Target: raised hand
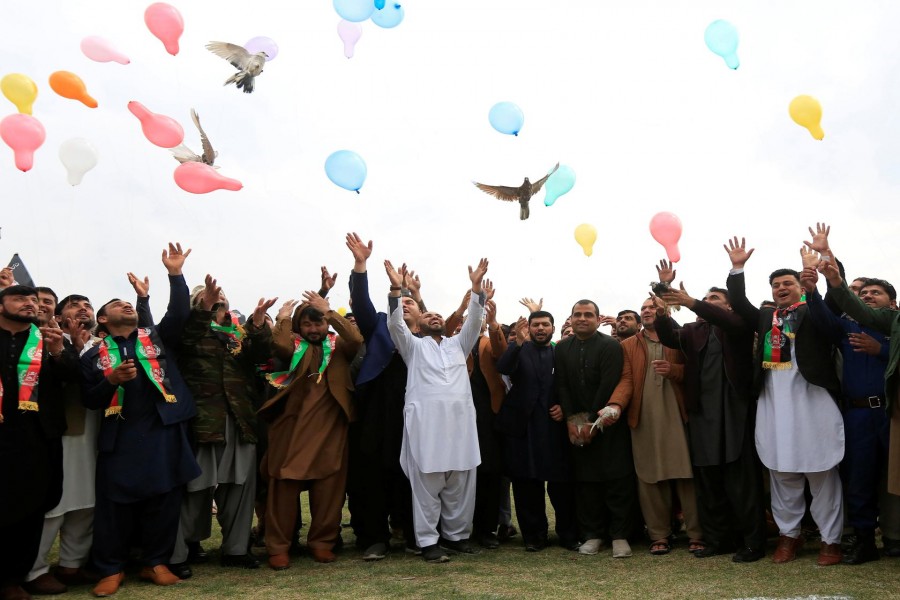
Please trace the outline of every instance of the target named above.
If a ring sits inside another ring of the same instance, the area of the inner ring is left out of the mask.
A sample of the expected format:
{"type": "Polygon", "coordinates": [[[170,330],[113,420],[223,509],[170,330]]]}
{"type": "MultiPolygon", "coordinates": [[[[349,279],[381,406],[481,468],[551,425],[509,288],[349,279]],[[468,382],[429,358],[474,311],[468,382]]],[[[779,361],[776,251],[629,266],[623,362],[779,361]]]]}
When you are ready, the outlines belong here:
{"type": "Polygon", "coordinates": [[[476,268],[468,267],[470,281],[472,282],[472,292],[479,294],[483,291],[482,284],[484,276],[488,270],[488,260],[485,258],[481,258],[476,268]]]}
{"type": "Polygon", "coordinates": [[[321,283],[320,292],[324,296],[335,284],[338,273],[331,273],[330,274],[326,266],[321,266],[321,283]]]}
{"type": "Polygon", "coordinates": [[[816,285],[818,281],[818,274],[815,267],[810,267],[804,266],[799,278],[801,285],[807,293],[811,293],[816,289],[816,285]]]}
{"type": "Polygon", "coordinates": [[[488,300],[492,299],[494,295],[495,291],[492,281],[489,279],[484,279],[483,284],[483,289],[488,300]]]}
{"type": "Polygon", "coordinates": [[[64,350],[63,337],[63,332],[52,317],[49,325],[39,328],[43,341],[44,348],[51,354],[55,356],[59,355],[64,350]]]}
{"type": "Polygon", "coordinates": [[[149,290],[150,284],[148,275],[142,280],[131,272],[127,272],[127,277],[129,282],[132,286],[138,297],[147,297],[149,294],[149,290]]]}
{"type": "Polygon", "coordinates": [[[536,303],[532,298],[524,297],[518,302],[529,310],[529,314],[535,312],[542,310],[543,301],[543,297],[536,303]]]}
{"type": "Polygon", "coordinates": [[[168,245],[168,250],[164,249],[162,252],[162,261],[167,270],[170,275],[181,275],[184,262],[191,252],[191,248],[183,251],[180,243],[171,244],[171,241],[168,245]]]}
{"type": "Polygon", "coordinates": [[[324,314],[328,313],[331,309],[327,299],[315,292],[311,291],[307,291],[302,294],[304,301],[311,307],[324,314]]]}
{"type": "Polygon", "coordinates": [[[603,315],[599,315],[600,325],[607,325],[615,328],[616,324],[616,317],[603,315]]]}
{"type": "Polygon", "coordinates": [[[692,310],[696,300],[688,294],[682,282],[680,282],[679,289],[672,288],[668,291],[662,294],[661,297],[666,305],[675,306],[684,306],[692,310]]]}
{"type": "Polygon", "coordinates": [[[276,321],[286,318],[290,318],[299,302],[298,300],[288,299],[282,306],[279,310],[276,316],[276,321]]]}
{"type": "Polygon", "coordinates": [[[736,235],[733,240],[729,240],[728,244],[724,244],[723,246],[728,254],[732,264],[732,269],[742,269],[747,261],[753,253],[755,249],[746,250],[745,238],[741,238],[739,243],[736,235]]]}
{"type": "Polygon", "coordinates": [[[13,273],[13,269],[9,267],[5,267],[0,270],[0,289],[4,289],[13,285],[15,285],[15,281],[13,273]]]}
{"type": "Polygon", "coordinates": [[[656,268],[660,282],[670,284],[674,281],[677,271],[673,269],[674,263],[670,262],[665,259],[662,259],[656,268]]]}
{"type": "Polygon", "coordinates": [[[656,316],[665,316],[667,311],[666,303],[664,302],[662,298],[650,292],[649,295],[650,298],[654,303],[656,310],[656,316]]]}
{"type": "Polygon", "coordinates": [[[359,272],[365,272],[366,263],[372,252],[374,243],[370,240],[366,245],[357,233],[353,232],[346,234],[346,245],[353,255],[355,263],[354,267],[354,271],[359,272]]]}
{"type": "Polygon", "coordinates": [[[820,259],[818,252],[807,248],[807,246],[803,246],[800,249],[801,260],[803,269],[810,268],[815,269],[820,259]]]}
{"type": "Polygon", "coordinates": [[[391,287],[401,288],[402,278],[399,272],[397,271],[389,260],[385,260],[384,263],[385,270],[390,282],[391,287]]]}
{"type": "Polygon", "coordinates": [[[421,287],[421,282],[419,276],[413,270],[409,269],[406,274],[407,274],[405,285],[410,291],[412,298],[418,302],[421,300],[421,295],[420,291],[421,287]]]}
{"type": "Polygon", "coordinates": [[[530,340],[530,335],[528,327],[528,321],[524,317],[520,317],[515,324],[516,344],[521,347],[526,342],[530,340]]]}
{"type": "Polygon", "coordinates": [[[817,266],[817,270],[826,278],[829,286],[834,287],[840,287],[843,281],[839,269],[833,256],[829,257],[827,256],[822,258],[822,259],[817,266]]]}
{"type": "Polygon", "coordinates": [[[267,300],[264,297],[259,299],[257,307],[255,308],[251,318],[254,326],[257,328],[261,328],[265,325],[266,321],[265,317],[268,310],[274,305],[278,298],[277,297],[267,300]]]}
{"type": "Polygon", "coordinates": [[[464,296],[457,312],[461,316],[467,309],[469,305],[471,299],[471,295],[472,291],[468,290],[464,295],[464,296]]]}
{"type": "Polygon", "coordinates": [[[210,311],[220,300],[222,288],[217,285],[217,281],[211,275],[207,274],[205,278],[204,287],[199,297],[199,305],[203,310],[210,311]]]}
{"type": "Polygon", "coordinates": [[[812,227],[808,227],[808,231],[812,237],[812,241],[804,241],[804,244],[812,250],[826,255],[830,253],[828,238],[830,231],[830,226],[828,226],[824,223],[816,223],[816,229],[814,232],[812,227]]]}
{"type": "Polygon", "coordinates": [[[80,354],[84,347],[91,338],[91,332],[87,329],[83,323],[71,318],[66,318],[65,322],[62,327],[63,331],[69,334],[73,345],[78,353],[80,354]]]}
{"type": "Polygon", "coordinates": [[[492,300],[487,300],[485,306],[485,312],[486,322],[489,326],[497,324],[496,315],[496,303],[492,300]]]}

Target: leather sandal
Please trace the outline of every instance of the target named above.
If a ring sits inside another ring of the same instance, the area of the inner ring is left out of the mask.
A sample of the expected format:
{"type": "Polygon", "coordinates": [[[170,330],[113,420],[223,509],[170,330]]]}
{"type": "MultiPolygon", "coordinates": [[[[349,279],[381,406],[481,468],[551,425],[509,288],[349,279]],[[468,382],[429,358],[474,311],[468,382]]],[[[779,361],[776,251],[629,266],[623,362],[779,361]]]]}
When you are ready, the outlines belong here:
{"type": "Polygon", "coordinates": [[[653,555],[663,555],[668,554],[671,550],[670,542],[666,539],[661,539],[653,542],[650,546],[650,553],[653,555]]]}

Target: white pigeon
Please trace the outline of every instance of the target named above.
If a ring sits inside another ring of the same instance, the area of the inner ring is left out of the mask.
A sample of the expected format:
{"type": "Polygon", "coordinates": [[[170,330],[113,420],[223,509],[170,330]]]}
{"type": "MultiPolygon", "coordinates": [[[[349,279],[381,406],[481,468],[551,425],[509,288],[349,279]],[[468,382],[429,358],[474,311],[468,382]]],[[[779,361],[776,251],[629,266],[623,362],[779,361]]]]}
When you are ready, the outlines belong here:
{"type": "Polygon", "coordinates": [[[268,56],[264,51],[251,54],[244,48],[238,45],[224,42],[212,41],[206,45],[206,48],[216,55],[229,61],[239,72],[233,75],[225,81],[225,85],[235,82],[237,89],[242,89],[246,93],[252,93],[254,85],[254,78],[262,73],[268,56]]]}
{"type": "Polygon", "coordinates": [[[218,155],[218,152],[214,150],[208,138],[200,124],[199,118],[195,110],[191,108],[191,117],[197,129],[199,130],[203,155],[196,154],[185,145],[183,143],[171,149],[175,159],[181,163],[190,162],[198,162],[219,168],[214,166],[214,162],[218,155]]]}

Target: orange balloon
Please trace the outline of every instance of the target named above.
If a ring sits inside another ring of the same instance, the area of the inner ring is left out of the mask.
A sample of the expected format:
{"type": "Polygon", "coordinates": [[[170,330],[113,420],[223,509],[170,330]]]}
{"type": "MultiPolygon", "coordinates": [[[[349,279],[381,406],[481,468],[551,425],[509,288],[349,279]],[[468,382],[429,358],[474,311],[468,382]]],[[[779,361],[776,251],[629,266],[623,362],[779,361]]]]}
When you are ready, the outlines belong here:
{"type": "Polygon", "coordinates": [[[90,108],[96,108],[98,105],[97,101],[88,94],[84,83],[81,78],[72,72],[64,71],[56,71],[50,75],[49,80],[50,87],[59,95],[66,98],[80,101],[90,108]]]}

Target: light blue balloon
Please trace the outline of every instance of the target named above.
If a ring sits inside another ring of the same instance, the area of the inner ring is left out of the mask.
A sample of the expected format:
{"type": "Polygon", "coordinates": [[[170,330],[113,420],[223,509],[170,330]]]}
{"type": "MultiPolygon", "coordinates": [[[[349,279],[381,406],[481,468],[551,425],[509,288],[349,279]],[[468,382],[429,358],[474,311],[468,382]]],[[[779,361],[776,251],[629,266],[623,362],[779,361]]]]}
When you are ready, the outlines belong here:
{"type": "Polygon", "coordinates": [[[378,26],[384,28],[391,28],[395,27],[401,23],[405,15],[404,10],[399,3],[391,3],[382,9],[374,11],[371,16],[371,21],[378,26]]]}
{"type": "Polygon", "coordinates": [[[728,67],[732,69],[737,69],[740,63],[736,52],[739,40],[737,30],[730,22],[723,20],[716,20],[709,25],[706,30],[704,35],[705,43],[712,52],[724,58],[728,67]]]}
{"type": "Polygon", "coordinates": [[[375,5],[372,0],[333,0],[333,4],[334,8],[341,18],[347,21],[354,22],[359,22],[364,21],[370,17],[375,10],[375,5]]]}
{"type": "Polygon", "coordinates": [[[365,162],[357,153],[347,150],[340,150],[333,153],[326,159],[325,170],[329,179],[338,186],[358,193],[367,176],[367,168],[365,162]]]}
{"type": "Polygon", "coordinates": [[[374,4],[376,9],[379,10],[383,9],[385,5],[385,0],[375,0],[374,4]]]}
{"type": "Polygon", "coordinates": [[[545,183],[544,188],[546,191],[544,202],[546,206],[552,206],[558,198],[571,190],[575,184],[576,178],[574,170],[567,166],[561,165],[548,179],[545,183]]]}
{"type": "Polygon", "coordinates": [[[515,104],[511,102],[499,102],[490,109],[489,116],[490,123],[495,130],[505,134],[517,136],[524,123],[524,115],[521,109],[515,104]]]}

